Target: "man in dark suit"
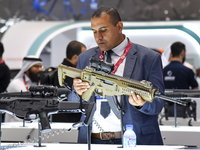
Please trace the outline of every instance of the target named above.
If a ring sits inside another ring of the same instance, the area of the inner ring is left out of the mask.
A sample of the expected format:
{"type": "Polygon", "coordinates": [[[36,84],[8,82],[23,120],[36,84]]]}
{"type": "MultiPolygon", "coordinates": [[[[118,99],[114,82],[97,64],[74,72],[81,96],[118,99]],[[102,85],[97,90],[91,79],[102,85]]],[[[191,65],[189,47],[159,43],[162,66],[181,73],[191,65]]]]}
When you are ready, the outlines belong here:
{"type": "Polygon", "coordinates": [[[4,60],[3,59],[4,47],[2,43],[0,41],[0,93],[5,92],[7,87],[10,82],[10,70],[8,66],[6,65],[4,60]]]}
{"type": "MultiPolygon", "coordinates": [[[[3,43],[0,42],[0,93],[6,92],[6,89],[10,82],[10,71],[9,67],[8,67],[3,59],[4,48],[3,43]]],[[[2,116],[2,120],[4,123],[5,114],[3,114],[2,116]]]]}
{"type": "MultiPolygon", "coordinates": [[[[109,7],[101,7],[93,13],[91,20],[91,28],[98,46],[90,49],[84,52],[79,55],[77,69],[84,69],[89,63],[89,58],[93,57],[106,60],[111,56],[111,62],[115,65],[117,69],[114,74],[140,81],[145,80],[152,82],[154,87],[163,93],[164,89],[161,59],[160,54],[159,54],[140,45],[132,43],[122,32],[123,24],[119,15],[116,9],[109,7]],[[110,50],[112,50],[112,54],[108,54],[110,50]]],[[[158,115],[162,109],[164,104],[163,100],[155,98],[152,103],[144,101],[140,96],[133,93],[129,96],[125,96],[124,102],[122,97],[117,98],[121,104],[123,103],[125,113],[123,116],[123,128],[128,124],[132,124],[137,137],[137,144],[142,145],[162,145],[163,143],[157,120],[158,119],[158,115]]],[[[92,132],[91,136],[92,143],[110,143],[119,144],[121,141],[122,135],[120,135],[120,122],[112,112],[105,118],[101,116],[100,110],[102,105],[99,101],[103,100],[96,95],[94,93],[89,102],[96,102],[97,108],[94,115],[94,120],[92,124],[92,132]]],[[[77,94],[82,95],[91,86],[87,83],[79,79],[74,79],[73,84],[77,94]]],[[[78,142],[83,143],[87,142],[87,127],[80,127],[79,133],[78,142]]],[[[69,96],[68,100],[76,100],[72,92],[69,96]]]]}

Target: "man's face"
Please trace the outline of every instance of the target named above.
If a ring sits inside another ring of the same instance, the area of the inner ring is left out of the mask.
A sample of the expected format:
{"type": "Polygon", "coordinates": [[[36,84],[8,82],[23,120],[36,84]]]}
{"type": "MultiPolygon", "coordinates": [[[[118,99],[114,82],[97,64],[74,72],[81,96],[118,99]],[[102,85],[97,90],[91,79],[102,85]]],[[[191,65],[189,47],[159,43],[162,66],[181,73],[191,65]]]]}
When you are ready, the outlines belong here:
{"type": "Polygon", "coordinates": [[[110,16],[108,14],[104,14],[100,17],[93,17],[91,20],[91,28],[93,32],[95,40],[97,44],[100,48],[103,51],[107,51],[115,47],[120,44],[123,40],[122,30],[123,26],[122,22],[118,22],[116,26],[113,25],[110,21],[110,16]]]}
{"type": "Polygon", "coordinates": [[[29,74],[29,78],[30,78],[32,82],[34,82],[38,83],[40,81],[42,68],[42,64],[40,63],[38,63],[34,65],[28,70],[29,74]]]}

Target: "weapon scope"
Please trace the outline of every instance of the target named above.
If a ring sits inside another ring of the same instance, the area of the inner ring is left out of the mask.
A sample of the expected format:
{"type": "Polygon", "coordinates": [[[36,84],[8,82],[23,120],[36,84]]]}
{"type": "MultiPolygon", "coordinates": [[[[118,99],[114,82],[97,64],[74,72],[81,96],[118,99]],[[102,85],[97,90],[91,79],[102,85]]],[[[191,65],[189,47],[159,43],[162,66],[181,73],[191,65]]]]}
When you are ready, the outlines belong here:
{"type": "Polygon", "coordinates": [[[66,88],[60,88],[52,86],[42,85],[33,85],[29,87],[29,91],[34,95],[37,93],[44,94],[42,95],[51,94],[57,96],[65,95],[67,98],[68,94],[69,96],[70,90],[66,88]]]}
{"type": "Polygon", "coordinates": [[[105,62],[106,61],[101,60],[97,58],[93,58],[93,56],[90,60],[90,63],[91,67],[96,69],[96,71],[98,71],[110,74],[114,68],[114,64],[105,62]]]}

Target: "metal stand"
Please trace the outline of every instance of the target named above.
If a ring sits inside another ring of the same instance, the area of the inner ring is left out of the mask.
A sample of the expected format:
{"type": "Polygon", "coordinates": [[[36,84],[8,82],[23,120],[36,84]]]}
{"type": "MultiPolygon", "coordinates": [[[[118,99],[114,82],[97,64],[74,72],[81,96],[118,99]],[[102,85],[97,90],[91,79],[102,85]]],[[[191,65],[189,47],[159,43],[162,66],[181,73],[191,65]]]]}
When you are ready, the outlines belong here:
{"type": "MultiPolygon", "coordinates": [[[[87,127],[87,140],[88,146],[88,150],[91,150],[91,127],[90,122],[87,127]]],[[[80,95],[80,108],[82,111],[82,98],[80,95]]]]}
{"type": "Polygon", "coordinates": [[[23,127],[25,127],[25,120],[23,118],[23,127]]]}
{"type": "Polygon", "coordinates": [[[122,136],[121,140],[122,146],[117,148],[123,148],[124,143],[122,142],[124,142],[123,139],[124,132],[123,127],[123,116],[125,112],[122,110],[124,110],[125,102],[124,104],[125,100],[125,96],[124,94],[121,98],[123,99],[121,99],[123,103],[122,105],[121,103],[121,107],[119,103],[118,104],[118,108],[121,108],[119,109],[120,113],[121,127],[121,136],[122,136]]]}
{"type": "Polygon", "coordinates": [[[40,119],[38,119],[38,145],[34,145],[34,147],[45,147],[45,145],[41,145],[41,126],[40,119]]]}
{"type": "Polygon", "coordinates": [[[88,146],[88,150],[91,150],[91,125],[89,124],[87,128],[87,138],[88,146]]]}
{"type": "Polygon", "coordinates": [[[177,109],[177,104],[175,102],[174,104],[174,113],[175,123],[175,127],[177,127],[177,110],[176,107],[177,109]]]}
{"type": "Polygon", "coordinates": [[[1,129],[2,117],[2,112],[0,110],[0,150],[1,148],[1,140],[2,134],[1,129]]]}

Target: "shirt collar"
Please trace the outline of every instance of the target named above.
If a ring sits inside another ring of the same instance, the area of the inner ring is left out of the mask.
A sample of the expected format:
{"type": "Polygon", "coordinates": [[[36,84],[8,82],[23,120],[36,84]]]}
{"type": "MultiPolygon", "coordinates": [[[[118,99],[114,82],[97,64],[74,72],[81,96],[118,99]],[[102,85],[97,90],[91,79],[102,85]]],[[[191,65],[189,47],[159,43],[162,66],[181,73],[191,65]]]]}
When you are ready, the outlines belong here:
{"type": "Polygon", "coordinates": [[[128,44],[128,39],[125,35],[125,38],[122,43],[121,43],[117,46],[112,49],[113,52],[119,56],[123,56],[121,55],[123,54],[125,49],[128,44]]]}

